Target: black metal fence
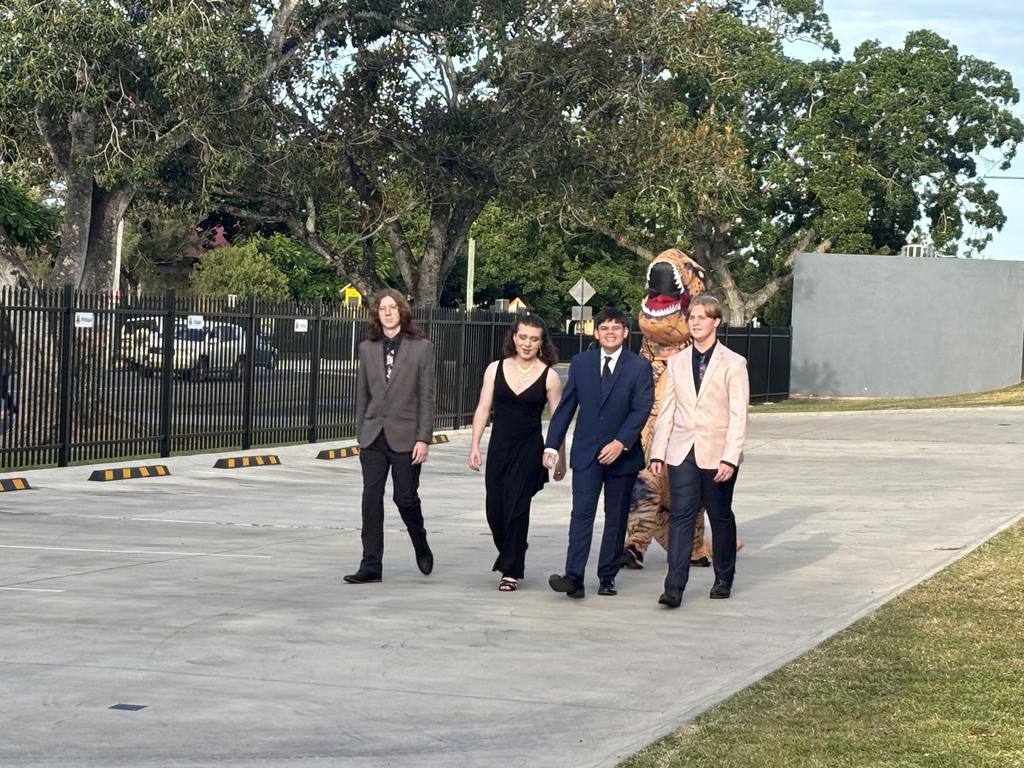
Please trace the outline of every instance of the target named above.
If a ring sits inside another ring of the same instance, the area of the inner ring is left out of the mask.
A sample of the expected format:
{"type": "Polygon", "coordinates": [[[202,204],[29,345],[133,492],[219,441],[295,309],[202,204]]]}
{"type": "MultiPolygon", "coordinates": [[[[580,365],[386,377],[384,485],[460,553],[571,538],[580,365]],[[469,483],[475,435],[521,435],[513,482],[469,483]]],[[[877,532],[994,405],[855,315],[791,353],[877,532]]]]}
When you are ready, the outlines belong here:
{"type": "MultiPolygon", "coordinates": [[[[234,449],[348,438],[355,434],[356,354],[366,328],[366,312],[327,304],[179,296],[175,292],[120,301],[66,289],[62,291],[0,290],[0,468],[32,467],[234,449]]],[[[497,358],[514,314],[436,309],[413,312],[436,348],[437,429],[459,428],[471,422],[486,364],[497,358]]],[[[791,333],[789,328],[722,328],[721,339],[748,359],[753,401],[784,397],[788,394],[791,333]]],[[[578,336],[554,335],[561,359],[567,362],[582,344],[578,336]]],[[[630,345],[637,349],[642,335],[633,331],[630,345]]],[[[582,338],[584,348],[593,338],[582,338]]]]}
{"type": "MultiPolygon", "coordinates": [[[[791,327],[756,327],[748,326],[734,327],[723,325],[718,329],[718,338],[731,349],[747,358],[750,381],[750,402],[762,402],[784,399],[789,395],[792,331],[791,327]]],[[[580,350],[586,349],[595,337],[563,334],[553,334],[552,338],[561,360],[567,361],[580,350]]],[[[633,352],[639,352],[642,341],[642,334],[634,321],[626,341],[633,352]]]]}
{"type": "MultiPolygon", "coordinates": [[[[355,434],[356,350],[365,333],[366,310],[349,310],[337,305],[179,296],[174,293],[117,302],[107,297],[65,290],[54,292],[21,290],[0,292],[0,468],[58,465],[106,460],[348,438],[355,434]]],[[[486,363],[497,358],[512,314],[435,309],[415,311],[415,318],[435,345],[437,378],[437,428],[459,428],[471,421],[486,363]]]]}

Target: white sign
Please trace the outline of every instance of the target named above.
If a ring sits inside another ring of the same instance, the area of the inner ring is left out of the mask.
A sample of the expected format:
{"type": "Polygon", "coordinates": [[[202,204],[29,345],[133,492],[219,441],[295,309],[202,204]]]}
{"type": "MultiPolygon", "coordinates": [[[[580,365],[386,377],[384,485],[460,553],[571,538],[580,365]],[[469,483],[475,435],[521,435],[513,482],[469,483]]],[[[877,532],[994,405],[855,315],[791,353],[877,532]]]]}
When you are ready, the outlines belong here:
{"type": "Polygon", "coordinates": [[[576,300],[577,304],[582,305],[587,303],[594,296],[595,292],[594,288],[587,282],[585,278],[581,277],[569,290],[570,295],[576,300]]]}
{"type": "Polygon", "coordinates": [[[308,319],[300,318],[296,318],[294,321],[294,332],[299,333],[304,333],[308,332],[308,319]]]}
{"type": "Polygon", "coordinates": [[[95,322],[95,317],[93,312],[76,312],[75,315],[74,324],[76,328],[94,328],[95,322]]]}
{"type": "Polygon", "coordinates": [[[571,319],[575,321],[589,321],[593,319],[593,309],[588,306],[575,306],[571,308],[571,319]]]}
{"type": "Polygon", "coordinates": [[[187,320],[187,328],[193,330],[200,330],[204,328],[204,316],[200,315],[188,315],[187,320]]]}

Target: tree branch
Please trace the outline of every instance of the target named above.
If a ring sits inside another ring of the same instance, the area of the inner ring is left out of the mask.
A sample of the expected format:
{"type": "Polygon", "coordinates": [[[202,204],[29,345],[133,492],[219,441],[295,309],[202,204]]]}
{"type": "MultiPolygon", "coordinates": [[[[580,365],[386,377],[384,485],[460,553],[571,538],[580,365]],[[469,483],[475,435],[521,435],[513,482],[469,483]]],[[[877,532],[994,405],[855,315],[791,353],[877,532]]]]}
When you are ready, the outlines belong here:
{"type": "Polygon", "coordinates": [[[643,258],[648,261],[652,261],[656,257],[655,253],[644,247],[632,242],[619,233],[601,224],[592,217],[584,216],[577,208],[570,206],[570,211],[577,222],[582,226],[609,238],[622,248],[631,252],[643,258]]]}
{"type": "Polygon", "coordinates": [[[66,128],[54,120],[46,107],[40,105],[35,112],[35,120],[37,128],[45,143],[60,173],[66,178],[70,174],[71,138],[66,128]]]}
{"type": "Polygon", "coordinates": [[[418,272],[412,252],[397,216],[391,214],[388,210],[383,196],[373,181],[356,162],[350,154],[346,157],[351,185],[361,200],[369,209],[373,219],[382,223],[385,234],[406,285],[410,290],[416,290],[418,272]]]}

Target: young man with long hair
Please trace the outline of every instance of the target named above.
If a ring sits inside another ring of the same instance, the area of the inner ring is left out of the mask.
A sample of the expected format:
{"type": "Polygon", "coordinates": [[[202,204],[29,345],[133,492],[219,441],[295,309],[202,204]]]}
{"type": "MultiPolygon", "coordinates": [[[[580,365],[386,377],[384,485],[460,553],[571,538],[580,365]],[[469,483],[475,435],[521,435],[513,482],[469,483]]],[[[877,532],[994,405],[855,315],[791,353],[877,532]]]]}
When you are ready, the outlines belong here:
{"type": "Polygon", "coordinates": [[[382,560],[384,544],[384,490],[389,470],[394,488],[394,499],[412,542],[419,570],[426,576],[433,570],[433,556],[427,541],[418,489],[421,467],[428,457],[435,413],[435,384],[433,347],[413,321],[411,308],[403,296],[395,289],[385,289],[374,296],[370,306],[370,322],[366,340],[360,343],[356,403],[357,432],[363,481],[362,502],[362,558],[358,571],[343,578],[354,585],[382,581],[382,560]]]}

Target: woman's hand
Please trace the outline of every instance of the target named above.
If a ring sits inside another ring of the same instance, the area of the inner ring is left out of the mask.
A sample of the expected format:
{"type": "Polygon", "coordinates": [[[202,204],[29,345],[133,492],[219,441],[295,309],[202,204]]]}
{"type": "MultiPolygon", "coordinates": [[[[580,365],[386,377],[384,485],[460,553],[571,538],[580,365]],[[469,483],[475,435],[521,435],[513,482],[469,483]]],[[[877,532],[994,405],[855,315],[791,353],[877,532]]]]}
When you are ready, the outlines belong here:
{"type": "Polygon", "coordinates": [[[482,459],[480,451],[478,447],[473,447],[470,452],[467,463],[470,469],[478,472],[482,463],[482,459]]]}

